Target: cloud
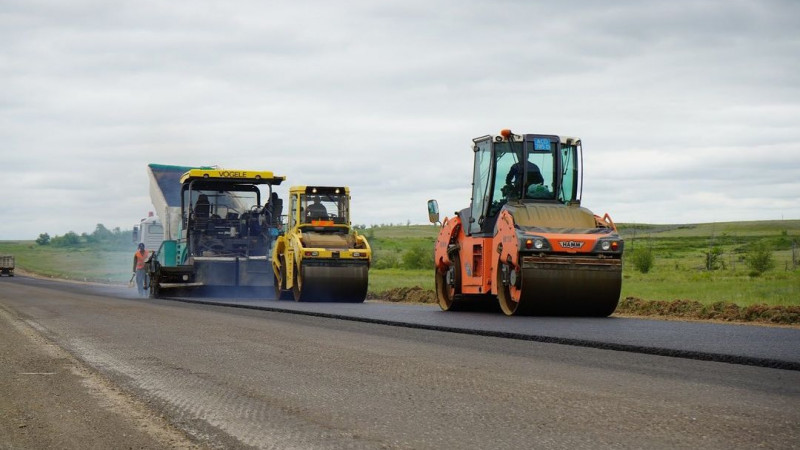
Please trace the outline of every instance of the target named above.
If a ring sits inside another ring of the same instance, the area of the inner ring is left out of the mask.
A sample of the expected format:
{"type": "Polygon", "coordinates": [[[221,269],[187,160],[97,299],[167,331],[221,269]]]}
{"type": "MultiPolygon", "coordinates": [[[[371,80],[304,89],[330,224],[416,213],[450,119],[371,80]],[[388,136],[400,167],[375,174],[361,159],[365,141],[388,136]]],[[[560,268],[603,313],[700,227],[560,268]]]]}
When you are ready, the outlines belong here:
{"type": "Polygon", "coordinates": [[[353,189],[355,223],[426,222],[425,200],[438,197],[443,212],[468,206],[472,167],[471,138],[509,128],[524,133],[549,133],[581,136],[585,147],[585,205],[610,212],[616,221],[683,222],[800,218],[799,154],[800,74],[800,31],[794,24],[800,5],[792,1],[679,1],[667,3],[564,1],[557,4],[520,1],[479,2],[355,1],[334,4],[319,1],[271,2],[242,1],[108,2],[81,0],[67,3],[43,0],[3,2],[0,6],[0,83],[0,152],[6,173],[13,174],[11,216],[0,229],[0,239],[33,238],[41,232],[92,231],[96,223],[127,228],[150,210],[145,165],[151,162],[186,165],[215,164],[231,168],[264,169],[287,175],[289,184],[348,184],[353,189]]]}

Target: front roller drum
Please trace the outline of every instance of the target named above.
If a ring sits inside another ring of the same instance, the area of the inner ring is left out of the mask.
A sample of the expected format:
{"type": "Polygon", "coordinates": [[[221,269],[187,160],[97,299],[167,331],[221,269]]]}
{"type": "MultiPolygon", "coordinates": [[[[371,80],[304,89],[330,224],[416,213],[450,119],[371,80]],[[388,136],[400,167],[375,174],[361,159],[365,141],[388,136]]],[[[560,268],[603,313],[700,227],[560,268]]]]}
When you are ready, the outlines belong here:
{"type": "Polygon", "coordinates": [[[327,302],[360,303],[366,299],[368,283],[368,267],[366,263],[356,265],[352,264],[346,265],[320,265],[303,263],[302,267],[295,268],[294,297],[297,302],[327,302]]]}
{"type": "Polygon", "coordinates": [[[587,258],[577,259],[566,258],[555,260],[530,260],[526,258],[521,269],[515,269],[510,265],[498,262],[498,301],[503,312],[508,315],[545,315],[606,317],[616,309],[621,291],[622,273],[621,260],[599,260],[587,258]]]}

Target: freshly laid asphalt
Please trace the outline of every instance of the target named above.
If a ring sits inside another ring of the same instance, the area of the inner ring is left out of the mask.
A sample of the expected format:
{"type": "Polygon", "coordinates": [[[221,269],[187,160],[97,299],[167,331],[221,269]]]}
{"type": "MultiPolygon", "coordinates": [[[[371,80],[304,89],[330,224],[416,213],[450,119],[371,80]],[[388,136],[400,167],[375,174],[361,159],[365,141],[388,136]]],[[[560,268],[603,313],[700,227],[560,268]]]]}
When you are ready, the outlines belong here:
{"type": "Polygon", "coordinates": [[[265,299],[203,298],[185,298],[172,298],[178,301],[283,312],[466,334],[473,334],[606,349],[795,370],[800,370],[800,329],[747,325],[656,320],[612,317],[606,318],[546,317],[508,317],[500,313],[474,312],[443,312],[436,306],[367,302],[363,304],[303,303],[265,299]]]}
{"type": "MultiPolygon", "coordinates": [[[[369,301],[363,304],[301,303],[263,298],[187,297],[173,297],[175,301],[280,312],[388,325],[394,326],[552,343],[711,361],[793,370],[800,370],[800,329],[767,326],[611,317],[607,318],[544,317],[507,317],[497,312],[443,312],[435,305],[398,304],[369,301]]],[[[88,292],[126,298],[136,297],[134,290],[116,286],[81,285],[88,292]]],[[[24,282],[50,284],[56,281],[27,279],[24,282]]]]}

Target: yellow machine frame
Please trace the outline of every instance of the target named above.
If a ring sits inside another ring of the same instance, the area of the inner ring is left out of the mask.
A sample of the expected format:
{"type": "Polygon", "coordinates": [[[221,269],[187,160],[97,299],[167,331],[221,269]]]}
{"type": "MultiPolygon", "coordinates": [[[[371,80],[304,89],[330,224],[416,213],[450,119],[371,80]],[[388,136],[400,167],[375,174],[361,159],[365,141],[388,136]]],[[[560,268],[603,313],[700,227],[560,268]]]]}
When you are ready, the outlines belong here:
{"type": "MultiPolygon", "coordinates": [[[[360,279],[361,275],[350,275],[353,267],[369,266],[372,253],[368,241],[351,227],[349,213],[350,189],[345,187],[311,186],[292,186],[289,192],[289,202],[286,228],[284,234],[278,237],[273,248],[272,262],[276,285],[276,294],[281,298],[287,298],[289,289],[294,292],[295,299],[299,300],[299,288],[296,284],[299,274],[295,273],[296,268],[301,271],[306,260],[317,266],[324,266],[327,271],[340,271],[341,283],[352,281],[346,279],[349,275],[360,279]],[[347,201],[342,212],[346,217],[339,217],[335,220],[319,220],[307,221],[303,219],[304,199],[308,196],[320,195],[324,194],[344,195],[347,201]],[[329,239],[325,236],[337,236],[329,239]]],[[[358,272],[366,278],[366,273],[363,269],[358,272]]]]}

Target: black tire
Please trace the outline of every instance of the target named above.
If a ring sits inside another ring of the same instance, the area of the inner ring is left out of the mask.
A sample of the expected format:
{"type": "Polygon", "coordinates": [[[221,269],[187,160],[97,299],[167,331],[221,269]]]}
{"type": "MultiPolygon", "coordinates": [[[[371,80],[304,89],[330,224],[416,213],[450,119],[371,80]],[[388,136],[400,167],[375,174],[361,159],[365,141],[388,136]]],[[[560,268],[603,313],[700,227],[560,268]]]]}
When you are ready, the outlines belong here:
{"type": "Polygon", "coordinates": [[[282,284],[281,282],[276,275],[273,274],[273,283],[275,298],[279,300],[280,300],[283,292],[282,291],[282,284]]]}
{"type": "Polygon", "coordinates": [[[293,281],[293,286],[292,290],[293,296],[295,301],[300,302],[304,301],[303,297],[302,286],[302,276],[300,276],[299,269],[294,262],[293,281]]]}
{"type": "Polygon", "coordinates": [[[293,294],[291,290],[283,289],[286,285],[285,261],[282,256],[280,259],[280,278],[279,278],[273,274],[274,288],[275,292],[275,296],[277,300],[290,300],[293,298],[293,294]]]}
{"type": "Polygon", "coordinates": [[[435,290],[437,298],[437,302],[443,311],[453,311],[458,309],[461,291],[461,268],[459,254],[454,254],[452,258],[453,265],[449,266],[448,270],[444,274],[435,269],[435,290]]]}
{"type": "Polygon", "coordinates": [[[508,265],[499,260],[497,261],[497,278],[495,281],[497,288],[497,293],[498,303],[503,313],[510,316],[520,313],[520,303],[513,301],[511,297],[510,289],[504,279],[503,275],[504,269],[510,270],[508,265]]]}
{"type": "Polygon", "coordinates": [[[155,275],[149,279],[149,298],[156,299],[161,298],[160,289],[160,272],[156,271],[155,275]]]}

